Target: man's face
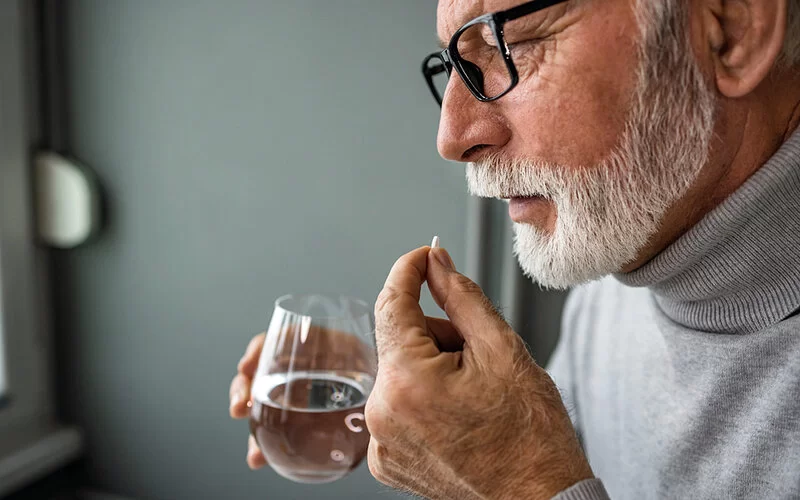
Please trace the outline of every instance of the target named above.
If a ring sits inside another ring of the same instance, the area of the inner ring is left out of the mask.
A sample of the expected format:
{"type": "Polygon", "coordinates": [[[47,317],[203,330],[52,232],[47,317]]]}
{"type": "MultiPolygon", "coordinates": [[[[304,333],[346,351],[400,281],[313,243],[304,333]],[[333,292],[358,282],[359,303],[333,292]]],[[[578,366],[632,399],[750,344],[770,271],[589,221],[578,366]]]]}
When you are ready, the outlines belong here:
{"type": "MultiPolygon", "coordinates": [[[[510,199],[509,212],[515,224],[515,251],[525,272],[545,286],[565,287],[618,271],[633,260],[658,230],[663,214],[687,191],[705,162],[713,123],[713,98],[692,58],[688,43],[678,35],[674,43],[686,45],[681,60],[663,61],[661,44],[670,42],[670,22],[680,24],[685,19],[675,12],[667,13],[659,29],[643,29],[639,19],[652,13],[642,12],[634,0],[587,0],[580,2],[569,1],[525,17],[506,26],[505,35],[520,76],[519,84],[507,95],[491,103],[479,103],[454,73],[444,97],[438,139],[439,154],[448,159],[468,162],[467,175],[472,194],[510,199]]],[[[438,12],[438,35],[446,42],[461,25],[479,15],[519,5],[519,0],[440,0],[438,12]]]]}
{"type": "MultiPolygon", "coordinates": [[[[565,165],[592,165],[603,159],[616,144],[623,127],[636,78],[638,31],[630,0],[589,1],[576,8],[568,2],[551,7],[514,21],[507,26],[505,35],[509,44],[518,43],[518,51],[512,45],[512,56],[519,72],[520,82],[511,93],[493,103],[479,104],[457,77],[451,79],[443,106],[438,139],[439,152],[445,158],[458,161],[474,161],[489,152],[502,152],[503,156],[546,160],[565,165]],[[481,145],[490,146],[480,152],[474,148],[481,145]]],[[[440,0],[438,8],[438,37],[446,42],[461,25],[480,14],[507,9],[523,2],[519,0],[440,0]]],[[[539,224],[555,216],[550,209],[543,207],[531,214],[539,224]]]]}

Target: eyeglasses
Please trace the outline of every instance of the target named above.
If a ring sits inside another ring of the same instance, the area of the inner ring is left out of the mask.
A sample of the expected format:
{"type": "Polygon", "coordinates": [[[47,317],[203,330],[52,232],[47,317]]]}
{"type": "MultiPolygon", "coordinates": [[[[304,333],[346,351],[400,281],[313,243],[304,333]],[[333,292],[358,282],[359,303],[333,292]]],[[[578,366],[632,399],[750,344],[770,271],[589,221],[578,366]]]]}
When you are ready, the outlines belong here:
{"type": "Polygon", "coordinates": [[[504,38],[504,27],[506,23],[566,1],[567,0],[533,0],[503,11],[482,15],[468,22],[455,32],[448,45],[443,51],[431,54],[424,59],[422,66],[422,72],[431,91],[438,104],[442,105],[444,91],[454,68],[474,97],[483,103],[496,100],[510,92],[518,83],[519,75],[512,59],[509,47],[504,38]]]}

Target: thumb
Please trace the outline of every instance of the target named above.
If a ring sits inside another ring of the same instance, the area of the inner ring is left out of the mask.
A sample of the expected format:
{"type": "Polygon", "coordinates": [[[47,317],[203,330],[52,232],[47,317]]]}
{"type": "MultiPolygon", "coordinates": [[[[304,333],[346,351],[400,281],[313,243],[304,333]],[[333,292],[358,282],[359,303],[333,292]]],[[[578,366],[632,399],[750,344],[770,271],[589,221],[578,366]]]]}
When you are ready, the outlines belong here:
{"type": "Polygon", "coordinates": [[[430,292],[437,304],[446,314],[455,328],[464,339],[465,343],[471,345],[476,351],[493,352],[501,345],[515,346],[516,335],[508,324],[497,311],[478,285],[468,278],[456,271],[455,266],[447,251],[443,248],[432,248],[428,255],[427,280],[430,292]]]}

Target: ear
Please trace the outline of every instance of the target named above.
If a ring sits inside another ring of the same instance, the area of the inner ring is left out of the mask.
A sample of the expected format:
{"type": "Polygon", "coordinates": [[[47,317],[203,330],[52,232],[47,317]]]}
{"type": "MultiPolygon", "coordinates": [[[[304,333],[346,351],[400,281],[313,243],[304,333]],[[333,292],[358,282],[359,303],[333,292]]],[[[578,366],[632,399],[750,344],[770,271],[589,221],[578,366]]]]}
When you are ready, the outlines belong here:
{"type": "Polygon", "coordinates": [[[739,98],[751,93],[768,75],[776,63],[783,48],[787,21],[787,0],[717,0],[708,2],[710,10],[704,18],[709,46],[711,47],[714,64],[716,84],[720,93],[730,98],[739,98]]]}

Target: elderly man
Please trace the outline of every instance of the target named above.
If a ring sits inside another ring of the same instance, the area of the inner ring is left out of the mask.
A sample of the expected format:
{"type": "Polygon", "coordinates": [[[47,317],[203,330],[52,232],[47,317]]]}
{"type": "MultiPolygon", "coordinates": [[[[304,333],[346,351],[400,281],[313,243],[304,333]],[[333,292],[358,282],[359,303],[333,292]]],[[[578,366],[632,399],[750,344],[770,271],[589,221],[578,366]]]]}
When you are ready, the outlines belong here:
{"type": "MultiPolygon", "coordinates": [[[[567,305],[562,336],[549,370],[557,385],[531,360],[519,338],[495,312],[478,287],[457,271],[444,248],[420,247],[397,260],[375,305],[380,371],[365,414],[371,437],[368,459],[371,472],[383,483],[431,498],[574,499],[630,498],[800,498],[800,293],[800,132],[800,0],[439,0],[438,31],[445,50],[426,59],[423,72],[442,110],[437,147],[444,158],[465,162],[472,194],[509,200],[509,213],[516,226],[515,251],[525,272],[544,286],[562,288],[578,284],[567,305]],[[417,303],[424,280],[450,321],[426,319],[417,303]]],[[[245,367],[235,380],[231,392],[245,391],[251,373],[245,367]]],[[[248,455],[251,466],[264,464],[256,448],[248,455]]],[[[252,367],[259,340],[240,366],[252,367]]],[[[240,400],[230,410],[237,417],[245,413],[240,400]]]]}

